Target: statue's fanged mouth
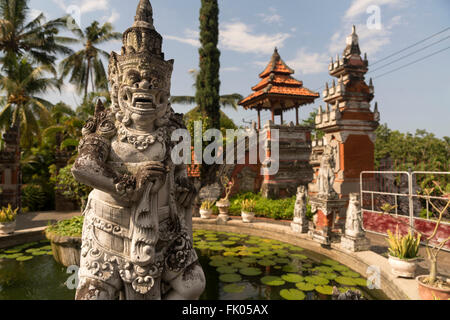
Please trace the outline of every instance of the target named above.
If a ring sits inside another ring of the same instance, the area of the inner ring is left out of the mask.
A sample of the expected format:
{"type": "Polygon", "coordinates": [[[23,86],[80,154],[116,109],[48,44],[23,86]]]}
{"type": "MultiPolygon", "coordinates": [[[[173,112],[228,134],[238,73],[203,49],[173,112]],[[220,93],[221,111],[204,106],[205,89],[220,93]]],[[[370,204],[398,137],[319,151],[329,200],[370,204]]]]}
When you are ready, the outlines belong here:
{"type": "Polygon", "coordinates": [[[151,94],[145,93],[134,93],[133,95],[132,104],[132,108],[143,112],[150,112],[155,110],[155,106],[153,97],[151,94]]]}

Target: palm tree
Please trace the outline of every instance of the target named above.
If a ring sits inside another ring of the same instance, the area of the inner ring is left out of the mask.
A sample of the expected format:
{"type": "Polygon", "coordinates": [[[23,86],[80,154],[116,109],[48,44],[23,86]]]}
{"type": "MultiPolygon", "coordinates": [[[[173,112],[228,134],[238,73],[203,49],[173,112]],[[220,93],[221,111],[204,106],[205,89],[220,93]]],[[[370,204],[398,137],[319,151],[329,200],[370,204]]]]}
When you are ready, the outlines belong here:
{"type": "MultiPolygon", "coordinates": [[[[238,102],[244,98],[241,94],[233,93],[235,94],[223,95],[219,96],[219,104],[223,107],[230,107],[236,111],[238,107],[238,102]]],[[[193,96],[172,96],[170,99],[171,104],[175,104],[192,105],[196,104],[196,98],[193,96]]],[[[195,69],[192,69],[188,71],[192,76],[194,80],[193,88],[195,88],[198,75],[199,75],[199,71],[195,69]]]]}
{"type": "Polygon", "coordinates": [[[73,43],[73,39],[65,37],[61,37],[57,35],[60,29],[65,28],[67,19],[66,17],[53,20],[47,22],[43,13],[39,14],[36,18],[28,22],[29,14],[28,0],[0,0],[0,52],[3,53],[2,60],[4,66],[10,62],[14,63],[16,56],[27,56],[31,61],[53,66],[57,58],[55,54],[70,54],[74,52],[63,44],[73,43]]]}
{"type": "Polygon", "coordinates": [[[83,31],[79,27],[72,30],[78,38],[76,42],[84,47],[63,60],[60,65],[62,80],[70,74],[70,82],[76,86],[80,93],[84,90],[84,98],[88,97],[88,89],[90,80],[92,84],[92,92],[101,89],[106,90],[108,85],[106,73],[102,58],[109,59],[109,54],[97,46],[111,40],[120,38],[122,34],[118,32],[113,32],[113,27],[109,22],[100,27],[99,22],[95,21],[83,31]]]}
{"type": "Polygon", "coordinates": [[[52,73],[53,67],[46,65],[35,67],[28,62],[26,58],[11,60],[9,64],[4,66],[5,70],[5,74],[0,76],[0,89],[6,94],[0,97],[0,105],[4,106],[0,113],[0,125],[4,128],[11,126],[16,126],[19,128],[20,138],[23,145],[30,146],[33,144],[33,140],[40,137],[40,127],[48,122],[49,118],[49,110],[52,106],[52,103],[40,97],[52,88],[60,89],[61,82],[55,78],[45,78],[44,74],[52,73]]]}

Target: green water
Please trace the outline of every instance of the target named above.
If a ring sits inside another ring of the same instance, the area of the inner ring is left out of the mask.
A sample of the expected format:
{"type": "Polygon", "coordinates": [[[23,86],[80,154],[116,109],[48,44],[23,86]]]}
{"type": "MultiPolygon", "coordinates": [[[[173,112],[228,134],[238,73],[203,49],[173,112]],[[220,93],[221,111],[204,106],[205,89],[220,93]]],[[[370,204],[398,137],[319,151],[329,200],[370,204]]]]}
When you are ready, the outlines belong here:
{"type": "MultiPolygon", "coordinates": [[[[349,268],[318,254],[282,242],[239,234],[198,230],[194,232],[194,244],[206,276],[207,286],[200,300],[268,300],[291,299],[322,300],[331,298],[330,290],[334,285],[344,291],[350,288],[360,290],[367,299],[388,299],[380,290],[369,290],[366,286],[366,281],[360,275],[349,268]]],[[[67,288],[66,281],[71,277],[66,268],[56,263],[53,258],[47,242],[40,242],[0,251],[0,300],[73,300],[76,292],[67,288]]]]}

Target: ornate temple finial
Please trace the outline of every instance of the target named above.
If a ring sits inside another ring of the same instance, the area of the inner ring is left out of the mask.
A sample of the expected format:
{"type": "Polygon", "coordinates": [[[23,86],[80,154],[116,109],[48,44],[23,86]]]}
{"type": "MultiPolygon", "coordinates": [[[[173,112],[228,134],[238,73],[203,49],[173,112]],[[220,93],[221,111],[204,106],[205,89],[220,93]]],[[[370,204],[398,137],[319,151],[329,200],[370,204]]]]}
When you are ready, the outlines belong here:
{"type": "Polygon", "coordinates": [[[140,1],[137,8],[135,19],[134,27],[141,27],[145,28],[154,29],[153,20],[153,10],[149,0],[140,0],[140,1]]]}
{"type": "Polygon", "coordinates": [[[356,33],[356,29],[355,25],[353,25],[352,30],[352,34],[347,37],[346,42],[347,46],[345,50],[344,51],[344,57],[345,57],[349,55],[356,54],[361,55],[361,52],[359,46],[359,38],[357,34],[356,33]]]}
{"type": "Polygon", "coordinates": [[[371,87],[373,87],[373,82],[372,78],[370,78],[369,85],[371,87]]]}

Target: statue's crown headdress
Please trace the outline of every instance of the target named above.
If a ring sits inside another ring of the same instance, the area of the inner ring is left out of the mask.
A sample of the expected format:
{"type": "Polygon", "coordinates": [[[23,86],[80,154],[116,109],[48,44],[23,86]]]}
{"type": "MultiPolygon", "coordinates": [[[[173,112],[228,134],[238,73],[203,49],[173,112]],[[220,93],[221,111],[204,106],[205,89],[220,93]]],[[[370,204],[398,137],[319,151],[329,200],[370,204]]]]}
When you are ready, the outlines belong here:
{"type": "Polygon", "coordinates": [[[155,29],[153,23],[153,10],[149,0],[140,0],[138,5],[134,23],[132,27],[126,30],[123,35],[123,45],[120,55],[114,52],[111,55],[109,66],[110,83],[121,83],[128,70],[133,69],[140,71],[148,71],[154,80],[156,88],[170,92],[170,81],[173,68],[173,60],[165,61],[162,49],[162,37],[155,29]]]}

